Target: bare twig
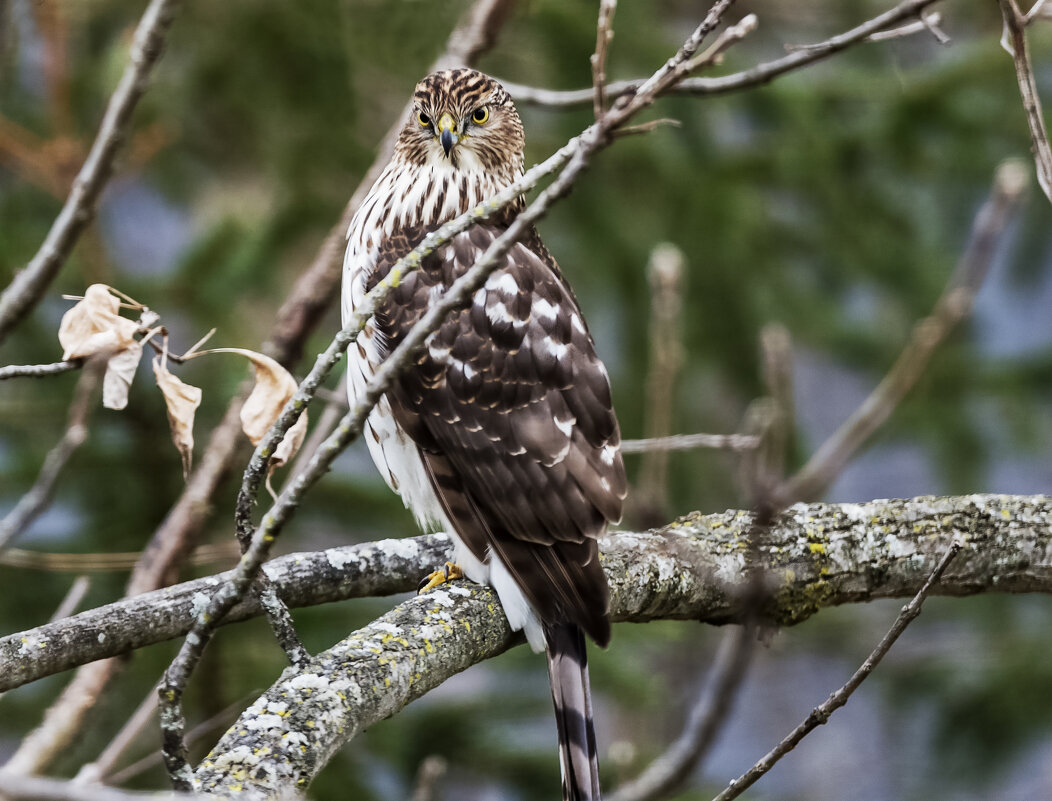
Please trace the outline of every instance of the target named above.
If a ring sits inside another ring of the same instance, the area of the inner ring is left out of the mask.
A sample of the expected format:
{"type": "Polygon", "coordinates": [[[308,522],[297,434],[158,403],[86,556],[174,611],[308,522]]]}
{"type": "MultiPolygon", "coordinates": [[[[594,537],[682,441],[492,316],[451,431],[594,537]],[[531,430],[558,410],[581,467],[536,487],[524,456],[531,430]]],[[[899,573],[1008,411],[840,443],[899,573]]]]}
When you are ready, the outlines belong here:
{"type": "MultiPolygon", "coordinates": [[[[120,658],[110,658],[85,665],[78,670],[74,678],[47,710],[40,725],[24,738],[15,753],[4,766],[2,771],[27,776],[39,772],[63,753],[75,737],[88,711],[93,707],[101,693],[119,669],[121,662],[120,658]]],[[[0,787],[7,789],[6,779],[0,779],[0,787]]]]}
{"type": "Polygon", "coordinates": [[[80,575],[73,582],[60,604],[50,618],[52,623],[72,616],[80,605],[90,588],[91,580],[87,575],[80,575]]]}
{"type": "MultiPolygon", "coordinates": [[[[691,78],[680,82],[670,91],[674,94],[698,96],[723,94],[766,84],[778,77],[832,56],[903,20],[914,17],[938,0],[905,0],[892,9],[850,30],[820,43],[743,71],[724,76],[691,78]]],[[[586,105],[592,102],[594,94],[592,88],[564,91],[543,89],[502,81],[503,85],[518,103],[560,108],[586,105]]],[[[607,83],[605,88],[606,98],[614,98],[635,91],[644,84],[642,79],[607,83]]]]}
{"type": "MultiPolygon", "coordinates": [[[[949,44],[950,38],[938,27],[941,23],[941,15],[937,12],[926,11],[921,13],[916,20],[895,28],[876,32],[866,37],[864,41],[869,42],[879,42],[902,38],[927,31],[941,44],[949,44]]],[[[787,52],[793,52],[812,49],[822,45],[786,45],[787,52]]]]}
{"type": "Polygon", "coordinates": [[[612,24],[617,4],[616,0],[600,0],[597,24],[596,44],[594,52],[590,58],[593,80],[593,110],[596,121],[601,117],[605,109],[604,89],[606,81],[606,73],[605,69],[607,50],[613,36],[612,24]]]}
{"type": "MultiPolygon", "coordinates": [[[[230,583],[221,588],[197,617],[195,625],[166,674],[160,691],[163,746],[166,764],[175,789],[192,789],[193,781],[181,736],[185,725],[181,710],[181,696],[189,677],[220,620],[244,594],[277,537],[305,491],[326,472],[334,459],[359,433],[367,414],[432,332],[437,329],[448,314],[461,306],[504,261],[506,254],[571,186],[587,165],[591,156],[611,142],[607,134],[650,105],[658,95],[687,74],[687,66],[707,34],[715,28],[731,0],[720,0],[679,51],[651,77],[636,95],[617,104],[606,114],[547,161],[566,165],[556,179],[527,207],[463,276],[427,311],[375,373],[356,408],[346,415],[305,471],[296,478],[264,516],[230,583]]],[[[414,264],[407,259],[404,267],[396,264],[330,345],[257,448],[244,477],[238,503],[237,519],[239,531],[250,522],[251,501],[257,497],[265,465],[273,448],[296,419],[322,379],[375,310],[380,296],[414,264]]],[[[508,203],[524,191],[525,177],[494,197],[505,198],[496,206],[492,200],[482,204],[462,224],[455,220],[438,229],[447,236],[444,241],[431,233],[413,253],[417,262],[425,250],[451,238],[454,223],[465,227],[508,203]]],[[[550,168],[545,163],[526,173],[536,182],[550,168]]]]}
{"type": "Polygon", "coordinates": [[[156,687],[152,687],[143,700],[95,761],[81,766],[74,780],[77,784],[99,784],[111,773],[116,762],[124,751],[135,742],[156,713],[157,703],[156,687]]]}
{"type": "Polygon", "coordinates": [[[1006,226],[1021,200],[1027,183],[1026,172],[1018,162],[1009,161],[1000,166],[995,175],[991,195],[975,217],[969,242],[946,287],[929,316],[917,324],[907,345],[882,381],[848,419],[816,451],[802,468],[774,492],[776,506],[783,507],[796,501],[813,499],[835,478],[852,455],[887,419],[901,400],[922,375],[934,352],[958,323],[970,313],[975,295],[983,281],[1006,226]]]}
{"type": "Polygon", "coordinates": [[[1025,21],[1028,26],[1031,23],[1036,19],[1041,18],[1052,18],[1052,8],[1048,8],[1047,0],[1037,0],[1026,15],[1025,21]]]}
{"type": "Polygon", "coordinates": [[[916,34],[926,30],[934,37],[939,44],[949,44],[951,39],[941,28],[942,18],[939,12],[927,11],[922,13],[917,21],[909,23],[892,30],[878,32],[869,36],[867,40],[871,42],[884,41],[916,34]]]}
{"type": "Polygon", "coordinates": [[[640,776],[622,785],[609,797],[609,801],[655,801],[666,798],[680,788],[703,760],[711,747],[717,733],[727,719],[749,665],[755,644],[756,634],[754,626],[747,624],[735,628],[724,636],[711,671],[709,682],[690,710],[686,725],[679,736],[662,755],[652,762],[640,776]]]}
{"type": "Polygon", "coordinates": [[[1030,132],[1038,182],[1047,199],[1052,200],[1052,153],[1031,63],[1025,29],[1031,15],[1023,15],[1015,0],[998,0],[1004,21],[1004,29],[1001,41],[1002,46],[1013,59],[1023,106],[1030,132]]]}
{"type": "Polygon", "coordinates": [[[180,0],[151,0],[137,27],[125,71],[107,106],[98,134],[61,211],[36,255],[0,295],[0,343],[38,302],[67,259],[81,234],[95,215],[98,200],[113,171],[115,158],[126,140],[132,113],[147,88],[152,70],[160,58],[167,34],[180,0]]]}
{"type": "Polygon", "coordinates": [[[847,683],[835,692],[823,703],[813,709],[806,719],[748,771],[733,781],[713,801],[728,801],[737,797],[767,772],[786,754],[796,747],[805,736],[820,725],[824,724],[835,711],[845,705],[855,690],[872,672],[905,629],[920,613],[923,602],[963,546],[956,540],[912,600],[906,604],[888,632],[847,683]]]}
{"type": "Polygon", "coordinates": [[[59,374],[80,368],[83,364],[83,360],[71,360],[48,364],[28,365],[8,365],[0,368],[0,380],[8,379],[16,377],[44,377],[59,374]]]}
{"type": "Polygon", "coordinates": [[[685,257],[680,249],[669,243],[661,243],[653,249],[646,269],[651,290],[650,343],[649,367],[646,382],[646,395],[644,435],[650,446],[643,453],[637,499],[648,513],[656,513],[657,517],[667,519],[668,469],[670,448],[654,448],[655,442],[669,437],[672,427],[673,406],[677,378],[685,357],[682,339],[682,315],[685,257]]]}
{"type": "Polygon", "coordinates": [[[430,755],[422,761],[417,772],[416,784],[410,801],[432,801],[435,797],[435,789],[448,770],[448,761],[440,755],[430,755]]]}
{"type": "Polygon", "coordinates": [[[674,435],[651,439],[631,439],[622,441],[622,452],[628,454],[642,453],[650,451],[673,451],[706,448],[726,450],[740,452],[754,449],[758,443],[758,436],[746,434],[719,434],[697,433],[674,435]]]}
{"type": "MultiPolygon", "coordinates": [[[[199,724],[189,731],[186,738],[188,745],[192,745],[219,728],[229,726],[240,710],[244,708],[247,698],[241,698],[199,724]]],[[[101,773],[102,779],[109,783],[119,786],[142,773],[164,763],[160,751],[151,751],[147,755],[117,771],[113,771],[109,767],[101,773]]],[[[152,708],[156,709],[156,696],[154,693],[152,708]]]]}
{"type": "Polygon", "coordinates": [[[169,792],[137,792],[105,787],[77,785],[71,782],[56,779],[25,776],[13,773],[4,768],[0,772],[0,800],[13,801],[194,801],[194,796],[169,792]]]}
{"type": "MultiPolygon", "coordinates": [[[[142,552],[84,553],[57,553],[15,548],[8,548],[0,554],[0,565],[53,572],[89,573],[127,571],[132,570],[144,556],[142,552]]],[[[220,562],[235,563],[240,553],[237,544],[230,542],[223,542],[217,544],[198,546],[190,555],[187,561],[188,565],[202,565],[220,562]]]]}
{"type": "Polygon", "coordinates": [[[88,420],[93,407],[97,387],[105,371],[110,352],[106,351],[92,358],[78,379],[69,413],[67,427],[61,439],[49,452],[33,486],[21,497],[16,505],[0,522],[0,552],[10,542],[21,534],[50,503],[58,478],[72,456],[89,435],[88,420]]]}

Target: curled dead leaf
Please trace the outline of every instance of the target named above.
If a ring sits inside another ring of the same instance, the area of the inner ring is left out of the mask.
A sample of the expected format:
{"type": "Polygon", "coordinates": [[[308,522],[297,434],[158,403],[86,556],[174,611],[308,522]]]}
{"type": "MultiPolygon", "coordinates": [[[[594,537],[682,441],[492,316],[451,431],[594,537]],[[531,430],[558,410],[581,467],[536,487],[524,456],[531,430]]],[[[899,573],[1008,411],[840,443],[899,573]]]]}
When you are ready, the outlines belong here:
{"type": "Polygon", "coordinates": [[[123,350],[135,342],[134,337],[138,327],[135,322],[119,315],[120,301],[105,284],[93,284],[87,288],[84,297],[63,315],[58,334],[59,342],[64,347],[63,360],[87,357],[107,349],[123,350]]]}
{"type": "MultiPolygon", "coordinates": [[[[251,361],[255,370],[256,383],[242,408],[240,417],[244,431],[254,445],[258,445],[281,413],[285,405],[297,390],[297,382],[285,368],[268,356],[251,350],[238,348],[217,348],[194,353],[194,357],[212,353],[233,353],[243,356],[251,361]]],[[[305,410],[295,424],[288,430],[272,456],[270,465],[271,469],[284,465],[293,458],[304,440],[308,423],[305,410]]]]}
{"type": "Polygon", "coordinates": [[[169,371],[160,356],[154,356],[153,367],[156,383],[161,390],[165,400],[172,439],[182,458],[184,479],[188,478],[192,462],[192,456],[194,443],[193,434],[193,426],[196,411],[201,402],[202,392],[200,388],[185,383],[169,371]]]}
{"type": "Polygon", "coordinates": [[[135,375],[142,353],[142,345],[137,341],[133,340],[108,360],[103,382],[102,400],[105,408],[120,410],[127,406],[130,387],[135,375]]]}

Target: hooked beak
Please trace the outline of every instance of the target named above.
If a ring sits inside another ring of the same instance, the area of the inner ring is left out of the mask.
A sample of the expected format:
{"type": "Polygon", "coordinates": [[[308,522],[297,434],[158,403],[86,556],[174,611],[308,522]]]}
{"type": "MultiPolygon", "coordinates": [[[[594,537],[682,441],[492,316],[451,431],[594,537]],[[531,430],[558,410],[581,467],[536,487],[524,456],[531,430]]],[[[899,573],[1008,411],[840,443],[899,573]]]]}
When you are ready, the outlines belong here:
{"type": "Polygon", "coordinates": [[[450,114],[446,113],[439,118],[437,125],[439,133],[439,139],[445,154],[448,157],[453,147],[458,141],[458,137],[455,132],[455,124],[454,120],[450,114]]]}

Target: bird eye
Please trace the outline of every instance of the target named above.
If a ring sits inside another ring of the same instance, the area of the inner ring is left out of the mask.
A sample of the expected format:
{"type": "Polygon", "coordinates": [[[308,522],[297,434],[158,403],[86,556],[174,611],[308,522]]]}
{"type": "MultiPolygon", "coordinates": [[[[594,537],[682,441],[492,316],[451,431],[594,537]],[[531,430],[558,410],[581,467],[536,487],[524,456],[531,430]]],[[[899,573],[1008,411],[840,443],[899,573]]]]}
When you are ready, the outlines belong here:
{"type": "Polygon", "coordinates": [[[424,127],[430,126],[431,122],[430,118],[424,112],[419,113],[417,118],[420,125],[424,127]]]}
{"type": "Polygon", "coordinates": [[[487,107],[480,107],[475,109],[472,115],[473,122],[480,125],[486,123],[491,115],[487,107]]]}

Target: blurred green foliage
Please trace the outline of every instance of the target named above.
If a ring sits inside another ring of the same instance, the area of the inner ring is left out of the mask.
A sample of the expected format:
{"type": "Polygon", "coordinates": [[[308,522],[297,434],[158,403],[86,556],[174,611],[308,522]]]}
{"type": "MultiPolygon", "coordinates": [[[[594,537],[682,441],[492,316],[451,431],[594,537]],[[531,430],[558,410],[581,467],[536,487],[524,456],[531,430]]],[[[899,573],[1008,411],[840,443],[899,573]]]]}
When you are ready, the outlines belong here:
{"type": "MultiPolygon", "coordinates": [[[[949,48],[921,36],[864,46],[762,88],[723,97],[664,99],[651,115],[676,118],[682,125],[625,140],[601,155],[571,195],[540,229],[574,284],[613,376],[625,436],[640,436],[645,416],[648,290],[644,266],[655,243],[670,240],[687,254],[684,331],[688,360],[674,394],[676,431],[733,431],[761,387],[756,341],[763,324],[780,320],[794,337],[800,423],[798,460],[852,408],[851,386],[867,391],[894,359],[915,321],[930,309],[962,249],[998,162],[1029,155],[1029,143],[1010,61],[999,48],[996,6],[944,5],[949,48]]],[[[215,325],[215,345],[259,346],[288,287],[307,264],[372,160],[375,148],[467,3],[306,0],[292,4],[187,0],[136,120],[136,134],[93,228],[77,248],[40,310],[3,346],[3,363],[47,363],[60,357],[55,332],[69,294],[103,280],[159,310],[180,350],[215,325]]],[[[1052,374],[1049,206],[1035,191],[998,258],[974,320],[950,341],[864,460],[830,491],[832,500],[933,492],[1047,490],[1052,374]],[[908,458],[910,483],[896,482],[895,454],[908,458]]],[[[891,664],[870,699],[882,724],[885,782],[874,797],[979,798],[1050,738],[1044,631],[1052,619],[1045,599],[985,598],[942,604],[906,637],[950,637],[960,659],[931,650],[891,664]],[[911,742],[898,741],[894,727],[919,715],[929,722],[911,742]],[[961,669],[980,653],[983,666],[961,669]]],[[[559,788],[543,662],[519,648],[489,665],[476,667],[348,746],[311,789],[315,799],[406,797],[421,759],[438,752],[451,762],[444,798],[552,798],[559,788]]],[[[48,169],[68,185],[123,66],[140,3],[115,0],[57,4],[67,68],[50,79],[41,67],[52,51],[41,3],[9,3],[0,59],[0,118],[37,142],[48,169]]],[[[40,550],[88,552],[139,550],[182,488],[178,456],[169,443],[163,403],[143,373],[124,412],[96,412],[90,441],[76,456],[49,512],[20,544],[40,550]]],[[[716,632],[680,623],[617,628],[613,648],[592,658],[604,753],[616,741],[624,758],[604,761],[606,782],[631,776],[672,737],[717,639],[716,632]]],[[[554,89],[588,85],[595,4],[533,0],[515,14],[480,68],[512,81],[554,89]]],[[[411,532],[411,521],[355,448],[311,495],[282,542],[288,551],[411,532]]],[[[61,434],[75,375],[0,384],[0,511],[8,509],[34,480],[47,450],[61,434]]],[[[779,636],[772,654],[803,654],[816,681],[793,686],[746,684],[746,698],[782,697],[800,718],[835,685],[827,669],[861,659],[894,615],[841,609],[779,636]]],[[[283,660],[263,623],[224,628],[189,690],[189,712],[197,722],[269,685],[283,660]]],[[[35,252],[60,206],[61,195],[14,150],[13,128],[0,128],[0,280],[6,282],[35,252]]],[[[890,5],[811,0],[805,4],[744,3],[732,13],[758,12],[761,29],[727,56],[724,72],[781,56],[783,42],[819,41],[890,5]]],[[[621,3],[607,72],[613,79],[647,74],[670,55],[702,11],[696,3],[621,3]]],[[[732,456],[706,451],[672,455],[669,515],[742,505],[732,456]]],[[[67,773],[94,757],[150,688],[174,651],[171,644],[143,650],[59,767],[67,773]]],[[[67,575],[1,567],[0,619],[5,633],[44,623],[71,582],[67,575]]],[[[197,425],[198,454],[247,371],[219,356],[185,366],[179,376],[206,390],[197,425]]],[[[0,759],[31,728],[66,679],[56,676],[0,698],[0,759]]],[[[307,645],[322,649],[394,602],[381,599],[296,612],[307,645]]],[[[525,106],[528,162],[540,160],[590,121],[590,108],[556,111],[525,106]]],[[[713,787],[755,759],[785,732],[770,719],[732,725],[740,751],[708,765],[713,787]]],[[[787,764],[754,790],[753,798],[851,797],[851,786],[825,797],[787,764]]],[[[230,538],[234,481],[216,497],[207,539],[230,538]]],[[[1047,65],[1052,36],[1038,24],[1030,33],[1042,91],[1052,99],[1047,65]]],[[[123,575],[99,574],[85,603],[102,604],[122,594],[123,575]]],[[[338,324],[335,310],[320,325],[307,351],[322,349],[338,324]]],[[[131,786],[164,786],[157,766],[131,786]]],[[[203,755],[215,732],[194,746],[203,755]]]]}

